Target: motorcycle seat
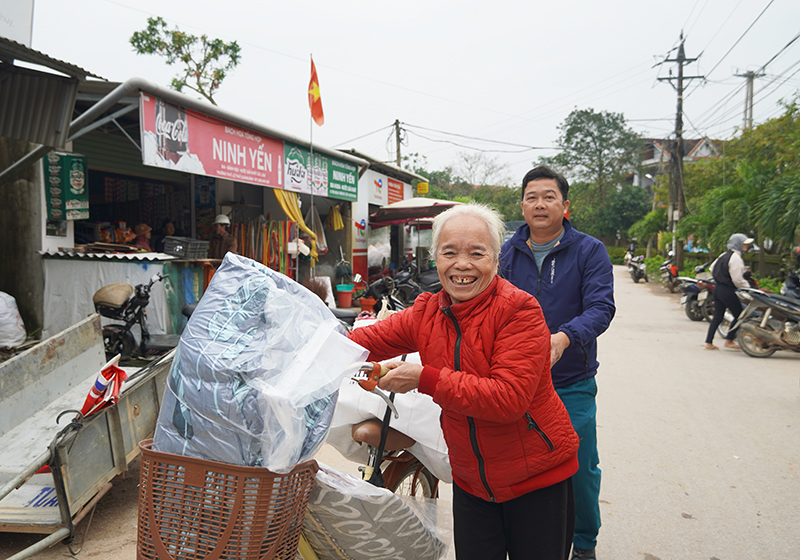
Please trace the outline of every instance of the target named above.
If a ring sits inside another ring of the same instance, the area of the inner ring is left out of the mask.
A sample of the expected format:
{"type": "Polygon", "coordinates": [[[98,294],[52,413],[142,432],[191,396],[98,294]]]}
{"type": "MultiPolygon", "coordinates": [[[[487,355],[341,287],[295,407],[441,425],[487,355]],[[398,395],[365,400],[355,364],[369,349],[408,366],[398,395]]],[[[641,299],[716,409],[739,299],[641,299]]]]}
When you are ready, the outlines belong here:
{"type": "Polygon", "coordinates": [[[354,322],[360,312],[361,311],[355,311],[348,309],[331,308],[332,313],[337,319],[342,320],[351,324],[354,322]]]}
{"type": "MultiPolygon", "coordinates": [[[[353,439],[359,443],[366,443],[371,446],[377,448],[380,443],[382,424],[380,420],[373,418],[361,422],[352,426],[351,431],[353,439]]],[[[406,449],[410,447],[416,443],[414,439],[389,426],[384,451],[392,451],[406,449]]]]}

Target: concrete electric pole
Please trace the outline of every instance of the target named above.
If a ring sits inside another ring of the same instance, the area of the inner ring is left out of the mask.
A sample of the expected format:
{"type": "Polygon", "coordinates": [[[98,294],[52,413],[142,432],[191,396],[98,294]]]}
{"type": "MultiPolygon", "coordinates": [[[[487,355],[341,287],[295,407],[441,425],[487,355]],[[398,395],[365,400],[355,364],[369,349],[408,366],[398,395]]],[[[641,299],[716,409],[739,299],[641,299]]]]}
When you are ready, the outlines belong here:
{"type": "Polygon", "coordinates": [[[684,76],[683,71],[684,65],[696,61],[698,58],[686,58],[685,54],[683,33],[681,31],[678,53],[676,59],[665,59],[664,62],[676,62],[678,67],[678,78],[671,76],[657,79],[661,81],[669,81],[677,91],[677,107],[675,131],[676,136],[675,145],[671,155],[673,162],[670,184],[669,218],[669,226],[673,234],[674,262],[679,272],[683,265],[683,245],[677,242],[677,224],[684,215],[685,209],[685,203],[683,179],[683,161],[684,155],[682,114],[683,110],[683,102],[684,80],[700,79],[704,76],[684,76]],[[677,84],[673,84],[671,80],[676,80],[677,84]]]}
{"type": "Polygon", "coordinates": [[[748,71],[743,74],[736,74],[737,77],[747,78],[745,102],[744,109],[743,130],[751,129],[753,125],[753,84],[755,79],[766,75],[762,72],[758,72],[748,71]]]}
{"type": "Polygon", "coordinates": [[[401,134],[400,123],[397,119],[394,124],[395,129],[396,151],[396,163],[397,167],[401,167],[401,134]]]}

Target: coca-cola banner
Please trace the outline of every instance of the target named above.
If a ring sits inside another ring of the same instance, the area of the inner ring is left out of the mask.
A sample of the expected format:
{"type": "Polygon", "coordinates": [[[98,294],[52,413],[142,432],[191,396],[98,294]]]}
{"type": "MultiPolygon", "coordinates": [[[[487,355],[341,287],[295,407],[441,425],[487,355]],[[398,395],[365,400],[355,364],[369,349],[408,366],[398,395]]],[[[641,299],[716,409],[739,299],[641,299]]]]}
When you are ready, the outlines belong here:
{"type": "Polygon", "coordinates": [[[342,200],[356,201],[358,197],[358,168],[353,164],[315,152],[312,155],[309,149],[284,141],[285,165],[285,189],[293,191],[342,200]]]}
{"type": "Polygon", "coordinates": [[[142,93],[140,97],[140,115],[143,164],[196,174],[283,189],[283,142],[200,113],[170,104],[161,99],[142,93]]]}

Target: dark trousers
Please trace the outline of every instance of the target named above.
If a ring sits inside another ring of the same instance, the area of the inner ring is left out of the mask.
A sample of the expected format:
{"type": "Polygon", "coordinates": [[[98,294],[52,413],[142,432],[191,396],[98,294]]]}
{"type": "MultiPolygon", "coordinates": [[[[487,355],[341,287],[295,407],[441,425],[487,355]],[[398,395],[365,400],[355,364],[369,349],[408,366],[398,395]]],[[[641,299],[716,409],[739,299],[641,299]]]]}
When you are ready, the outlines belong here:
{"type": "Polygon", "coordinates": [[[507,555],[510,560],[567,560],[572,543],[575,517],[572,479],[567,480],[502,503],[493,503],[471,495],[453,484],[453,510],[455,547],[457,560],[505,560],[507,555]]]}
{"type": "MultiPolygon", "coordinates": [[[[725,309],[730,310],[734,317],[734,321],[738,318],[742,310],[741,302],[736,294],[735,288],[723,285],[717,284],[713,290],[714,304],[714,314],[707,333],[706,343],[712,343],[717,329],[724,319],[725,309]]],[[[735,339],[737,329],[731,329],[728,333],[726,339],[731,340],[735,339]]]]}

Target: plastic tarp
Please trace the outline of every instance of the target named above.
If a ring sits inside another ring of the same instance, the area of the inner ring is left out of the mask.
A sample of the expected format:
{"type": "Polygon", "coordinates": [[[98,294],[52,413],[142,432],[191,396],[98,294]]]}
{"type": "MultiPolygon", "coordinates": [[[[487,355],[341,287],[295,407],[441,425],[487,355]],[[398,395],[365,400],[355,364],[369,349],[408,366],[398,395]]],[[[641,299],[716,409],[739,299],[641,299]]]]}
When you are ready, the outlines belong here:
{"type": "MultiPolygon", "coordinates": [[[[106,285],[118,282],[125,282],[132,286],[148,282],[155,273],[163,271],[164,263],[159,262],[56,259],[44,258],[45,285],[44,294],[44,326],[43,337],[52,336],[83,320],[88,315],[95,312],[92,299],[95,292],[106,285]]],[[[170,319],[168,309],[165,283],[173,281],[170,277],[166,282],[158,282],[153,285],[149,304],[147,308],[148,328],[152,334],[163,334],[169,332],[170,319]]],[[[122,321],[102,318],[103,325],[122,321]]],[[[134,328],[134,335],[139,341],[140,333],[137,324],[134,328]]]]}
{"type": "Polygon", "coordinates": [[[311,458],[326,436],[336,403],[339,388],[344,378],[354,375],[368,352],[348,339],[344,329],[319,297],[289,278],[249,259],[228,253],[186,326],[170,371],[154,439],[154,450],[246,466],[260,466],[277,473],[287,473],[298,463],[311,458]]]}

